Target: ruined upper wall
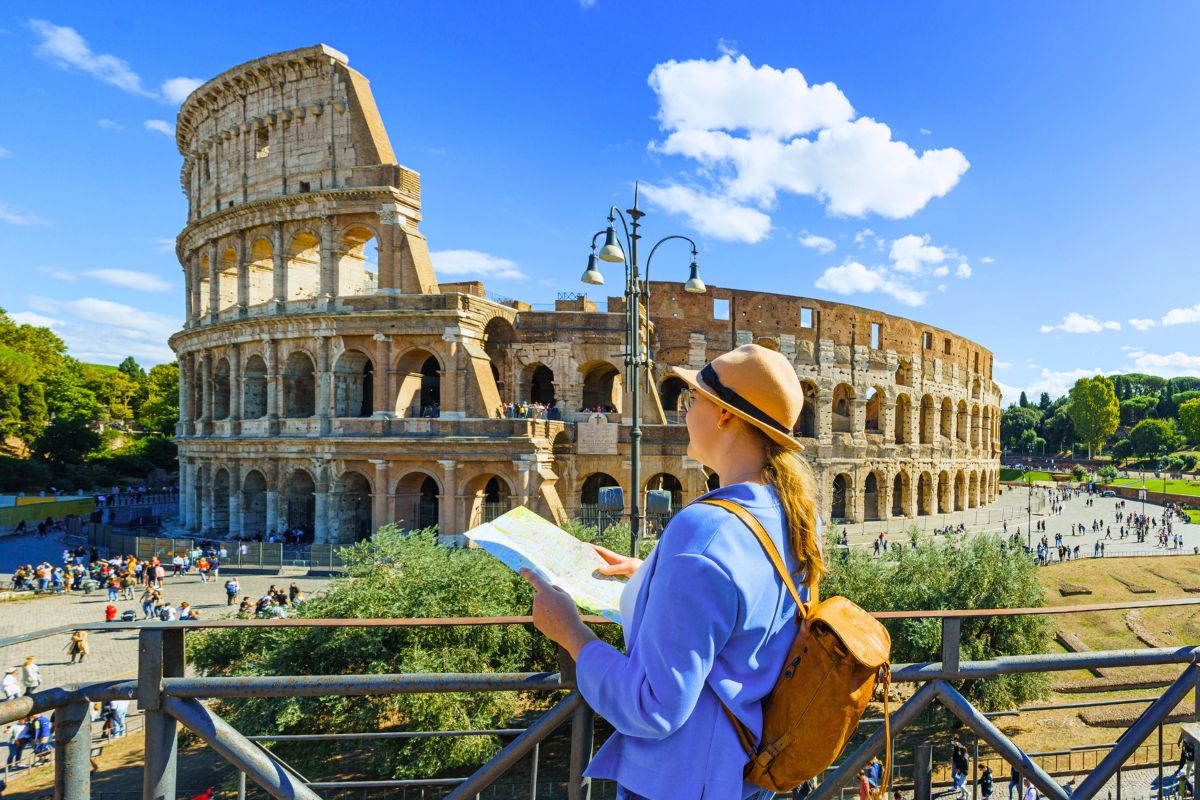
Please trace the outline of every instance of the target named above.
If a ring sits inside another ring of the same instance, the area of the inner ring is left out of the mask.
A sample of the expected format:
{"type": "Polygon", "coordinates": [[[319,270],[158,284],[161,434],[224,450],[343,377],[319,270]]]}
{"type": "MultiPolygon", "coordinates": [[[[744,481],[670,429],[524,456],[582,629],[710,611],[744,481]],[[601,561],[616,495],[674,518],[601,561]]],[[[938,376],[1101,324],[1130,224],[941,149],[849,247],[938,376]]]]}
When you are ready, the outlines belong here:
{"type": "Polygon", "coordinates": [[[414,212],[419,208],[419,175],[398,165],[366,78],[348,67],[348,57],[324,44],[258,58],[222,73],[193,91],[180,109],[177,124],[177,146],[184,159],[181,180],[189,202],[189,222],[243,203],[289,195],[352,187],[394,187],[408,198],[414,212]]]}

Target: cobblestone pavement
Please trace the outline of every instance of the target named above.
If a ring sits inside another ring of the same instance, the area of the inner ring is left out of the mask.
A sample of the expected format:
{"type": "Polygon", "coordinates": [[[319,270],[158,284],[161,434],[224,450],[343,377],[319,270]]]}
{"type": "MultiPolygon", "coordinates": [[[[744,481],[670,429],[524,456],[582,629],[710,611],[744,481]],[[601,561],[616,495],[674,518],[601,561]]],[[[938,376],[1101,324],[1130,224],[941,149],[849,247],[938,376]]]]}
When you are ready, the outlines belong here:
{"type": "MultiPolygon", "coordinates": [[[[137,634],[129,631],[109,634],[98,631],[89,635],[90,653],[82,664],[71,665],[66,654],[69,632],[27,643],[0,647],[0,667],[18,666],[26,656],[34,656],[40,666],[44,688],[69,683],[133,677],[136,673],[137,634]]],[[[99,591],[89,596],[79,594],[34,596],[22,592],[21,599],[0,602],[0,638],[75,623],[99,623],[104,621],[104,608],[108,603],[106,591],[99,591]]],[[[202,583],[196,573],[164,580],[164,597],[175,604],[185,601],[200,609],[207,619],[219,618],[229,613],[223,586],[228,575],[224,570],[219,580],[202,583]]],[[[0,579],[9,586],[13,568],[18,564],[37,563],[43,560],[60,563],[63,546],[62,534],[40,539],[30,536],[0,538],[0,579]]],[[[238,574],[243,594],[258,598],[273,584],[286,586],[294,581],[309,596],[329,585],[329,578],[300,575],[254,575],[238,574]]],[[[115,603],[120,611],[131,609],[141,618],[140,594],[138,590],[134,600],[120,600],[115,603]]]]}

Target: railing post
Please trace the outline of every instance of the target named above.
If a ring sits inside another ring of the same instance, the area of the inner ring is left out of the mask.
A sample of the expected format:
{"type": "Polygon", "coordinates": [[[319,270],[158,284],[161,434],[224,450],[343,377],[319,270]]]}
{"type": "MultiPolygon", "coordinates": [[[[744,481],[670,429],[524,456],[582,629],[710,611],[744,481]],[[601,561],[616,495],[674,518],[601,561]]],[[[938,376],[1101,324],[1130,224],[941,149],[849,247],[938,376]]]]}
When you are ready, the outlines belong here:
{"type": "Polygon", "coordinates": [[[91,718],[90,705],[87,701],[75,701],[59,708],[54,712],[55,768],[54,800],[88,800],[90,793],[91,718]]]}
{"type": "Polygon", "coordinates": [[[246,772],[238,770],[238,783],[237,796],[238,800],[246,800],[246,786],[247,788],[246,772]]]}
{"type": "Polygon", "coordinates": [[[142,628],[139,637],[138,706],[145,711],[144,728],[145,745],[144,756],[143,800],[176,800],[177,721],[162,710],[162,678],[167,677],[184,677],[184,628],[142,628]]]}
{"type": "MultiPolygon", "coordinates": [[[[583,773],[592,756],[594,731],[594,713],[584,701],[576,709],[572,714],[571,745],[569,763],[568,800],[591,800],[591,781],[583,773]]],[[[564,682],[576,683],[576,664],[564,648],[559,647],[559,658],[560,674],[564,682]]]]}
{"type": "Polygon", "coordinates": [[[914,781],[914,800],[930,800],[931,796],[933,752],[932,746],[928,744],[918,744],[915,750],[913,781],[914,781]]]}
{"type": "Polygon", "coordinates": [[[959,658],[961,627],[961,617],[942,617],[942,628],[941,655],[943,672],[949,674],[957,673],[959,669],[959,658]]]}

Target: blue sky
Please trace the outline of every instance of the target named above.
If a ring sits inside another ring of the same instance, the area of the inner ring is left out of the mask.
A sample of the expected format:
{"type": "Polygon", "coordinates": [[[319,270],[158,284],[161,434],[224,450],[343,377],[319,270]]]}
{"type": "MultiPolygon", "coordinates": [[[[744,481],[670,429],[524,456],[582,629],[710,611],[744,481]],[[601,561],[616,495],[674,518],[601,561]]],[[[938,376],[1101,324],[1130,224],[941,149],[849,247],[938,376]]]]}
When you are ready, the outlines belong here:
{"type": "MultiPolygon", "coordinates": [[[[611,203],[630,204],[634,180],[643,181],[647,239],[684,232],[700,242],[702,276],[712,284],[845,300],[949,328],[991,348],[1009,400],[1019,391],[1062,393],[1078,375],[1101,370],[1200,375],[1200,272],[1195,245],[1199,205],[1197,4],[744,3],[628,2],[376,3],[368,15],[354,6],[264,0],[258,3],[158,4],[8,3],[0,14],[0,86],[5,108],[0,134],[0,304],[19,320],[52,325],[79,358],[112,364],[131,353],[146,365],[171,358],[164,339],[181,324],[184,293],[172,241],[186,217],[172,130],[178,103],[194,83],[256,56],[322,42],[339,49],[369,78],[399,161],[422,174],[424,226],[443,280],[480,278],[496,293],[549,304],[558,291],[577,291],[590,240],[611,203]]],[[[656,257],[654,279],[686,279],[687,253],[666,248],[656,257]]]]}

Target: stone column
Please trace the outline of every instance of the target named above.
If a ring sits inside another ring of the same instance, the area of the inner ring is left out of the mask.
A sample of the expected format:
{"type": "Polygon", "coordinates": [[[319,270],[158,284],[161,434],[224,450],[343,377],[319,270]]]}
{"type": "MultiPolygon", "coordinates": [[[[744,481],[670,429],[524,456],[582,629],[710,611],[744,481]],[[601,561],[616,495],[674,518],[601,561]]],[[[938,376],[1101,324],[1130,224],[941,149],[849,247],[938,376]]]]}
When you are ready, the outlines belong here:
{"type": "Polygon", "coordinates": [[[212,526],[212,510],[213,506],[211,469],[205,463],[198,463],[197,468],[197,477],[201,486],[200,497],[199,531],[208,531],[212,526]]]}
{"type": "Polygon", "coordinates": [[[231,346],[229,355],[230,367],[230,433],[235,436],[240,435],[241,429],[241,421],[243,417],[243,397],[244,391],[241,358],[241,343],[235,343],[231,346]]]}
{"type": "Polygon", "coordinates": [[[231,537],[239,538],[243,531],[242,506],[243,495],[242,472],[238,461],[231,460],[228,467],[230,484],[228,518],[228,531],[231,537]]]}
{"type": "Polygon", "coordinates": [[[817,439],[827,445],[831,444],[833,435],[832,424],[832,391],[822,387],[818,392],[816,413],[817,439]]]}
{"type": "Polygon", "coordinates": [[[856,396],[851,403],[851,434],[856,443],[861,443],[865,442],[866,400],[862,397],[856,396]]]}
{"type": "Polygon", "coordinates": [[[271,313],[277,314],[281,312],[281,305],[287,301],[288,292],[287,279],[287,262],[283,232],[281,222],[274,222],[272,241],[272,266],[273,292],[271,313]]]}
{"type": "Polygon", "coordinates": [[[332,370],[330,360],[330,337],[322,335],[317,338],[317,350],[316,379],[318,383],[317,390],[317,414],[319,418],[319,433],[324,436],[329,434],[331,430],[332,404],[333,400],[332,381],[332,370]]]}
{"type": "Polygon", "coordinates": [[[209,355],[197,354],[199,366],[201,393],[200,424],[199,435],[209,435],[212,417],[212,388],[211,384],[212,372],[212,359],[209,355]]]}
{"type": "Polygon", "coordinates": [[[278,490],[269,488],[265,493],[266,501],[266,519],[265,523],[267,532],[277,532],[279,528],[279,515],[280,499],[278,490]]]}
{"type": "Polygon", "coordinates": [[[375,466],[375,475],[372,512],[372,521],[374,530],[378,530],[382,525],[392,521],[391,516],[389,499],[390,479],[389,462],[385,459],[370,459],[370,463],[375,466]]]}
{"type": "Polygon", "coordinates": [[[883,437],[883,441],[885,445],[892,445],[895,441],[895,410],[896,404],[894,400],[886,400],[880,396],[879,412],[880,416],[879,423],[879,430],[883,437]]]}
{"type": "Polygon", "coordinates": [[[237,271],[237,289],[236,312],[239,319],[247,316],[249,296],[249,254],[244,233],[239,236],[237,271]]]}
{"type": "Polygon", "coordinates": [[[853,470],[847,473],[850,477],[851,483],[847,490],[847,496],[846,501],[848,522],[859,523],[863,521],[865,516],[865,475],[860,479],[858,470],[853,470]]]}
{"type": "Polygon", "coordinates": [[[315,490],[314,529],[314,542],[319,543],[328,543],[330,539],[328,520],[329,483],[328,468],[327,464],[320,464],[317,468],[317,478],[315,490]]]}
{"type": "Polygon", "coordinates": [[[531,461],[515,460],[512,463],[517,471],[517,494],[515,501],[512,505],[514,508],[520,505],[528,505],[530,500],[531,490],[531,469],[534,465],[531,461]]]}
{"type": "Polygon", "coordinates": [[[281,415],[281,408],[282,388],[280,384],[280,371],[278,365],[278,349],[277,340],[269,339],[264,342],[264,359],[266,371],[266,406],[269,430],[277,433],[278,421],[281,415]]]}
{"type": "Polygon", "coordinates": [[[220,300],[219,287],[219,275],[218,248],[216,242],[211,242],[209,246],[209,303],[207,319],[208,323],[215,323],[219,318],[219,304],[220,300]]]}
{"type": "Polygon", "coordinates": [[[190,506],[190,498],[192,497],[189,459],[181,452],[178,457],[179,483],[180,500],[179,505],[180,524],[185,530],[189,530],[192,510],[190,506]]]}
{"type": "Polygon", "coordinates": [[[189,360],[189,354],[184,353],[179,355],[179,421],[176,426],[176,436],[185,437],[191,435],[192,413],[189,380],[193,378],[192,371],[189,360]]]}
{"type": "Polygon", "coordinates": [[[456,469],[458,465],[458,461],[451,459],[444,459],[437,462],[443,469],[442,494],[439,504],[439,540],[445,542],[447,538],[458,534],[458,485],[456,469]]]}
{"type": "Polygon", "coordinates": [[[186,282],[186,291],[189,297],[188,306],[189,310],[188,327],[194,327],[200,323],[200,268],[201,262],[198,249],[192,255],[190,259],[190,268],[185,272],[186,282]]]}
{"type": "Polygon", "coordinates": [[[337,256],[337,250],[334,240],[334,218],[330,214],[322,219],[321,234],[319,286],[317,307],[322,310],[332,308],[338,291],[337,256]]]}
{"type": "Polygon", "coordinates": [[[878,501],[879,519],[885,521],[892,519],[892,507],[894,476],[880,469],[880,483],[877,488],[878,494],[878,501]]]}
{"type": "Polygon", "coordinates": [[[399,254],[400,233],[397,228],[403,218],[395,204],[385,204],[379,214],[379,246],[377,290],[379,294],[394,295],[402,293],[396,264],[399,254]]]}
{"type": "Polygon", "coordinates": [[[375,350],[373,410],[373,416],[377,418],[390,418],[395,416],[393,404],[394,391],[393,387],[394,373],[392,366],[392,336],[376,333],[373,338],[376,344],[375,350]]]}

